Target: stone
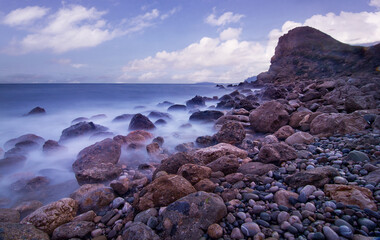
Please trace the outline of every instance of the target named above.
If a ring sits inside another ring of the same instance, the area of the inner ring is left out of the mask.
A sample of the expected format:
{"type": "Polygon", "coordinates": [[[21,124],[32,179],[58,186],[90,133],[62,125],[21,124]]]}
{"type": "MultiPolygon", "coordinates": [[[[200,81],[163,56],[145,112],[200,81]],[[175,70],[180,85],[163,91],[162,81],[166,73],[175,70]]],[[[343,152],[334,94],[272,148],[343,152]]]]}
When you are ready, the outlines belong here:
{"type": "Polygon", "coordinates": [[[30,179],[21,179],[17,181],[11,185],[12,190],[16,192],[31,192],[39,190],[42,188],[45,188],[48,184],[49,186],[50,181],[48,178],[41,176],[37,176],[30,179]]]}
{"type": "Polygon", "coordinates": [[[377,224],[371,220],[367,218],[360,218],[358,221],[358,222],[361,226],[365,226],[369,231],[374,231],[377,226],[377,224]]]}
{"type": "Polygon", "coordinates": [[[151,111],[147,117],[150,118],[161,119],[166,118],[164,119],[170,120],[172,118],[170,114],[164,112],[152,111],[151,111]]]}
{"type": "Polygon", "coordinates": [[[141,211],[154,207],[159,207],[166,206],[180,198],[185,196],[196,191],[194,187],[184,178],[180,176],[176,175],[168,174],[155,179],[140,192],[139,198],[136,207],[141,211]]]}
{"type": "Polygon", "coordinates": [[[362,209],[367,208],[377,212],[377,207],[372,195],[372,191],[366,188],[353,185],[328,184],[325,184],[325,193],[331,197],[335,201],[342,203],[346,205],[354,205],[358,206],[362,209]]]}
{"type": "Polygon", "coordinates": [[[217,185],[209,179],[203,179],[194,185],[194,187],[197,191],[214,192],[215,189],[217,185]]]}
{"type": "Polygon", "coordinates": [[[312,185],[306,185],[305,188],[304,186],[300,192],[300,194],[306,195],[304,196],[307,198],[311,195],[316,191],[317,191],[316,187],[312,185]]]}
{"type": "Polygon", "coordinates": [[[34,226],[29,224],[9,223],[10,222],[0,222],[0,239],[5,240],[35,240],[33,239],[40,240],[48,240],[50,239],[48,234],[38,229],[34,226]]]}
{"type": "Polygon", "coordinates": [[[200,239],[209,226],[220,221],[224,217],[227,215],[227,209],[222,199],[217,195],[212,193],[208,193],[200,191],[188,195],[172,203],[161,213],[164,227],[162,235],[162,239],[200,239]]]}
{"type": "Polygon", "coordinates": [[[32,134],[26,134],[19,137],[12,139],[8,140],[4,145],[4,150],[7,151],[15,147],[17,143],[18,144],[24,142],[33,142],[40,146],[42,146],[45,141],[42,137],[32,134]]]}
{"type": "Polygon", "coordinates": [[[279,205],[285,206],[289,208],[293,207],[292,206],[292,205],[289,201],[290,197],[291,198],[297,199],[299,195],[298,194],[294,192],[281,189],[282,190],[277,191],[274,195],[274,201],[279,205]]]}
{"type": "Polygon", "coordinates": [[[339,175],[338,171],[335,168],[327,166],[328,167],[319,167],[312,169],[304,171],[298,172],[285,178],[285,182],[290,186],[294,188],[302,187],[308,185],[314,185],[314,186],[319,188],[330,182],[334,177],[339,175]]]}
{"type": "Polygon", "coordinates": [[[353,112],[357,110],[371,109],[375,109],[376,107],[376,103],[375,98],[371,95],[366,95],[362,96],[358,95],[352,95],[345,98],[344,106],[345,104],[345,110],[349,113],[353,112]]]}
{"type": "Polygon", "coordinates": [[[186,111],[187,109],[188,108],[184,105],[179,104],[175,104],[171,106],[166,110],[169,111],[186,111]]]}
{"type": "Polygon", "coordinates": [[[117,122],[128,121],[135,115],[131,114],[123,114],[121,115],[120,115],[116,117],[111,121],[113,122],[117,122]]]}
{"type": "Polygon", "coordinates": [[[71,139],[84,136],[88,136],[95,133],[104,132],[108,130],[109,129],[105,127],[97,124],[95,124],[92,122],[87,122],[83,121],[85,122],[80,122],[69,127],[63,130],[59,140],[59,142],[63,142],[71,139]]]}
{"type": "Polygon", "coordinates": [[[114,137],[113,140],[117,142],[121,145],[140,144],[144,144],[148,141],[152,139],[153,139],[153,134],[150,133],[144,130],[137,130],[130,132],[127,136],[123,136],[119,135],[114,137]]]}
{"type": "Polygon", "coordinates": [[[377,169],[377,170],[370,172],[368,175],[364,176],[364,179],[368,182],[372,182],[378,184],[380,183],[380,169],[377,169]]]}
{"type": "Polygon", "coordinates": [[[257,132],[272,133],[276,132],[279,128],[283,126],[288,124],[289,120],[289,115],[282,104],[277,101],[271,101],[265,103],[251,112],[249,116],[252,129],[257,132]]]}
{"type": "Polygon", "coordinates": [[[336,232],[329,227],[328,226],[324,226],[323,228],[323,232],[327,240],[339,240],[340,238],[336,232]]]}
{"type": "Polygon", "coordinates": [[[183,177],[189,181],[193,185],[199,182],[200,180],[210,178],[212,170],[211,169],[211,168],[194,164],[186,164],[182,166],[181,166],[178,171],[177,174],[183,177]]]}
{"type": "Polygon", "coordinates": [[[82,196],[78,197],[78,201],[79,205],[78,211],[79,213],[83,213],[92,210],[96,212],[102,210],[108,206],[116,197],[112,189],[108,187],[97,187],[89,191],[82,196]]]}
{"type": "Polygon", "coordinates": [[[211,168],[213,172],[217,172],[220,171],[224,173],[226,175],[233,173],[237,171],[239,167],[239,163],[238,158],[234,155],[226,155],[228,156],[223,156],[217,159],[206,165],[207,167],[211,168]]]}
{"type": "Polygon", "coordinates": [[[87,183],[95,183],[102,182],[113,179],[120,175],[121,171],[122,171],[121,166],[117,165],[120,157],[121,151],[121,147],[119,143],[111,139],[107,138],[108,139],[103,140],[83,149],[83,150],[79,152],[77,156],[77,160],[72,164],[72,167],[78,182],[81,185],[87,183]]]}
{"type": "Polygon", "coordinates": [[[226,182],[231,183],[229,184],[234,184],[238,182],[243,180],[244,179],[244,175],[241,173],[233,173],[231,174],[230,174],[226,176],[225,175],[226,182]]]}
{"type": "Polygon", "coordinates": [[[26,114],[25,115],[25,116],[38,115],[42,114],[46,114],[46,110],[43,108],[38,106],[38,107],[33,108],[33,109],[26,114]]]}
{"type": "Polygon", "coordinates": [[[314,142],[314,137],[310,134],[306,132],[297,132],[287,138],[285,141],[286,143],[290,145],[301,144],[310,144],[314,142]]]}
{"type": "Polygon", "coordinates": [[[189,108],[196,108],[205,106],[205,101],[203,97],[196,95],[195,97],[187,101],[186,102],[186,106],[189,108]]]}
{"type": "Polygon", "coordinates": [[[215,223],[209,226],[207,230],[207,234],[212,238],[217,239],[222,237],[223,235],[223,229],[219,224],[215,223]]]}
{"type": "Polygon", "coordinates": [[[48,153],[57,151],[66,150],[66,148],[65,147],[60,145],[57,141],[51,140],[49,140],[45,142],[43,146],[43,152],[48,153]]]}
{"type": "Polygon", "coordinates": [[[117,194],[121,196],[128,192],[129,188],[130,190],[129,182],[128,178],[122,178],[124,179],[114,180],[110,182],[110,186],[117,194]]]}
{"type": "Polygon", "coordinates": [[[224,115],[224,113],[220,111],[212,110],[208,110],[204,111],[201,111],[195,112],[190,116],[189,120],[191,121],[206,122],[211,122],[216,121],[216,120],[224,115]]]}
{"type": "Polygon", "coordinates": [[[74,238],[83,238],[89,233],[93,230],[95,229],[95,223],[86,221],[77,221],[75,222],[71,222],[64,224],[60,226],[55,229],[52,235],[52,240],[62,240],[74,238]]]}
{"type": "Polygon", "coordinates": [[[222,127],[215,136],[216,140],[220,143],[227,143],[233,145],[237,145],[241,144],[244,139],[246,135],[245,129],[244,128],[242,124],[237,122],[227,122],[222,125],[222,127]]]}
{"type": "Polygon", "coordinates": [[[350,239],[353,237],[353,232],[349,227],[345,225],[341,225],[340,227],[339,225],[339,232],[341,236],[342,234],[342,236],[347,238],[350,239]]]}
{"type": "Polygon", "coordinates": [[[130,122],[128,130],[151,130],[156,128],[154,124],[149,120],[149,118],[139,113],[135,115],[134,115],[130,122]]]}
{"type": "Polygon", "coordinates": [[[187,142],[189,143],[184,143],[180,144],[175,147],[175,150],[179,152],[189,152],[193,150],[195,146],[194,142],[187,142]]]}
{"type": "Polygon", "coordinates": [[[0,208],[0,222],[6,222],[15,223],[19,223],[20,221],[20,214],[17,210],[11,209],[0,208]]]}
{"type": "Polygon", "coordinates": [[[347,159],[350,160],[354,161],[355,162],[362,162],[369,161],[369,157],[365,153],[355,150],[353,151],[352,151],[347,155],[347,159]]]}
{"type": "Polygon", "coordinates": [[[194,153],[194,157],[198,159],[206,165],[223,156],[230,155],[234,155],[239,158],[243,159],[247,157],[247,152],[230,144],[226,143],[220,143],[218,144],[210,147],[204,148],[198,150],[194,153]]]}
{"type": "Polygon", "coordinates": [[[295,159],[297,157],[296,150],[292,147],[282,142],[278,143],[267,144],[262,147],[261,148],[259,153],[258,156],[261,162],[266,163],[271,163],[278,164],[278,165],[282,162],[283,162],[295,159]]]}
{"type": "Polygon", "coordinates": [[[134,222],[123,232],[122,239],[125,240],[160,240],[160,237],[150,228],[143,223],[139,222],[134,222]]]}
{"type": "Polygon", "coordinates": [[[241,227],[241,230],[244,235],[248,237],[252,237],[256,235],[257,233],[261,232],[260,228],[257,223],[251,222],[246,222],[248,223],[243,223],[241,227]]]}
{"type": "Polygon", "coordinates": [[[151,156],[156,156],[162,152],[162,150],[159,145],[158,143],[154,142],[152,143],[147,145],[146,147],[147,153],[151,156]]]}
{"type": "Polygon", "coordinates": [[[286,139],[295,133],[294,129],[290,126],[288,125],[284,125],[286,126],[283,126],[277,130],[274,134],[274,136],[280,140],[284,140],[286,139]]]}
{"type": "Polygon", "coordinates": [[[256,175],[261,176],[268,173],[270,171],[274,171],[278,169],[278,167],[272,164],[267,164],[259,162],[247,162],[249,163],[244,163],[239,167],[238,171],[239,173],[243,173],[245,175],[256,175]]]}
{"type": "Polygon", "coordinates": [[[141,222],[145,224],[148,222],[149,218],[154,217],[156,217],[158,214],[157,210],[155,208],[151,208],[137,214],[134,219],[134,222],[141,222]]]}
{"type": "Polygon", "coordinates": [[[91,210],[89,211],[76,216],[72,221],[72,222],[77,221],[82,221],[93,222],[94,218],[97,216],[95,212],[91,210]]]}
{"type": "Polygon", "coordinates": [[[39,208],[43,206],[42,202],[35,200],[31,200],[33,201],[28,201],[22,202],[13,208],[13,209],[18,211],[19,212],[21,216],[25,216],[39,208]]]}
{"type": "Polygon", "coordinates": [[[167,172],[169,174],[176,174],[181,166],[187,164],[196,164],[200,162],[197,159],[190,155],[189,154],[180,152],[173,155],[161,161],[161,163],[157,168],[154,173],[153,176],[155,176],[158,172],[163,171],[167,172]]]}
{"type": "Polygon", "coordinates": [[[232,232],[231,233],[231,238],[236,239],[244,239],[244,236],[242,232],[239,228],[233,228],[232,232]]]}
{"type": "Polygon", "coordinates": [[[286,221],[290,218],[290,214],[288,212],[282,211],[278,214],[277,218],[277,222],[280,224],[281,224],[286,221]]]}
{"type": "Polygon", "coordinates": [[[63,199],[53,202],[38,209],[23,219],[20,223],[25,224],[31,224],[50,235],[57,227],[70,221],[75,217],[78,209],[78,203],[74,200],[70,198],[63,198],[63,199]]]}

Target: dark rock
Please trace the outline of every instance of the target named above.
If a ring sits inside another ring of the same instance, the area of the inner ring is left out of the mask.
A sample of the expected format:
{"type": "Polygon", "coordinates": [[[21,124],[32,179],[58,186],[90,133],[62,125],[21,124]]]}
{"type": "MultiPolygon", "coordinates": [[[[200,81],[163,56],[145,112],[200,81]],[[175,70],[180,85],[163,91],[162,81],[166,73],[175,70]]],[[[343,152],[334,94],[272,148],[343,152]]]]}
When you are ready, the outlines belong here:
{"type": "Polygon", "coordinates": [[[229,155],[227,156],[223,156],[219,158],[208,164],[207,163],[207,167],[211,168],[213,172],[221,171],[222,172],[226,175],[233,173],[234,173],[238,170],[239,166],[239,162],[237,157],[233,155],[229,155]]]}
{"type": "Polygon", "coordinates": [[[148,118],[153,118],[157,119],[164,118],[168,120],[172,119],[171,118],[170,114],[162,112],[155,111],[151,111],[148,116],[148,118]]]}
{"type": "Polygon", "coordinates": [[[61,142],[74,138],[94,134],[99,132],[103,132],[108,130],[109,129],[105,127],[100,125],[95,124],[92,122],[81,122],[64,129],[62,132],[59,142],[61,142]]]}
{"type": "Polygon", "coordinates": [[[112,189],[107,187],[98,187],[94,186],[94,188],[91,188],[82,195],[81,196],[77,196],[76,199],[78,201],[79,205],[78,211],[79,213],[83,213],[92,210],[96,212],[105,209],[116,197],[112,189]]]}
{"type": "Polygon", "coordinates": [[[349,113],[353,112],[357,110],[370,109],[375,109],[376,107],[376,102],[373,96],[371,95],[360,96],[356,95],[350,96],[348,96],[345,100],[345,108],[348,113],[349,113]]]}
{"type": "Polygon", "coordinates": [[[187,101],[186,102],[186,106],[189,108],[196,108],[205,106],[205,101],[203,97],[197,95],[193,98],[187,101]]]}
{"type": "Polygon", "coordinates": [[[185,105],[175,104],[171,106],[166,110],[169,111],[186,111],[187,109],[187,107],[185,105]]]}
{"type": "Polygon", "coordinates": [[[380,183],[380,169],[373,171],[368,174],[369,175],[364,176],[364,179],[368,182],[372,182],[378,184],[380,183]]]}
{"type": "Polygon", "coordinates": [[[129,125],[129,130],[149,130],[154,129],[156,128],[152,122],[145,116],[139,113],[135,115],[134,115],[129,125]]]}
{"type": "Polygon", "coordinates": [[[71,123],[71,125],[72,125],[76,124],[80,122],[84,122],[89,121],[89,118],[85,117],[77,117],[79,118],[75,118],[71,123]]]}
{"type": "Polygon", "coordinates": [[[18,192],[29,192],[39,190],[46,187],[50,182],[50,180],[46,177],[42,176],[38,176],[30,179],[21,179],[12,184],[11,187],[12,190],[18,192]]]}
{"type": "Polygon", "coordinates": [[[155,124],[153,125],[161,125],[162,126],[167,124],[167,122],[163,119],[159,119],[153,123],[155,124]]]}
{"type": "Polygon", "coordinates": [[[292,160],[296,158],[297,157],[296,150],[292,147],[282,142],[281,143],[277,143],[267,144],[262,147],[259,152],[258,156],[260,160],[261,161],[265,163],[272,163],[279,164],[282,162],[292,160]]]}
{"type": "Polygon", "coordinates": [[[210,178],[212,170],[211,169],[211,168],[194,164],[187,164],[183,165],[179,168],[177,173],[178,175],[183,177],[189,181],[190,183],[194,185],[195,184],[201,180],[210,178]]]}
{"type": "Polygon", "coordinates": [[[125,240],[158,240],[160,239],[158,235],[150,228],[144,224],[140,222],[135,223],[134,221],[126,230],[125,230],[122,236],[122,239],[125,240]]]}
{"type": "Polygon", "coordinates": [[[77,221],[75,222],[71,222],[64,224],[60,226],[55,229],[52,235],[52,240],[62,240],[74,238],[83,238],[89,233],[93,230],[95,229],[95,225],[93,222],[81,221],[77,221]]]}
{"type": "Polygon", "coordinates": [[[225,122],[222,127],[215,136],[216,140],[220,143],[228,143],[234,145],[236,145],[241,144],[244,139],[246,135],[246,133],[244,128],[241,123],[235,122],[225,122]]]}
{"type": "Polygon", "coordinates": [[[196,112],[191,115],[189,119],[191,121],[208,122],[216,121],[216,120],[224,115],[223,112],[218,111],[214,110],[205,110],[207,111],[202,111],[196,112]]]}
{"type": "Polygon", "coordinates": [[[120,115],[114,118],[112,121],[115,122],[127,121],[131,119],[133,119],[131,118],[135,115],[131,114],[123,114],[121,115],[120,115]]]}
{"type": "Polygon", "coordinates": [[[169,174],[175,174],[179,171],[178,170],[182,165],[190,163],[195,164],[200,163],[197,159],[190,155],[186,153],[177,153],[163,160],[162,160],[161,164],[155,171],[153,175],[154,176],[160,171],[164,171],[168,173],[169,174]]]}
{"type": "Polygon", "coordinates": [[[267,164],[259,162],[248,162],[250,163],[245,163],[240,166],[238,170],[238,172],[242,173],[245,175],[254,175],[261,176],[268,173],[270,171],[274,171],[278,169],[279,168],[272,164],[267,164]]]}
{"type": "Polygon", "coordinates": [[[197,145],[201,147],[207,147],[217,144],[217,141],[214,136],[201,136],[196,139],[196,141],[197,145]]]}
{"type": "Polygon", "coordinates": [[[330,182],[334,177],[339,175],[338,171],[335,168],[331,167],[317,167],[317,168],[299,172],[289,176],[285,178],[285,182],[290,186],[294,188],[302,187],[308,185],[313,185],[317,187],[322,187],[326,184],[330,182]]]}
{"type": "Polygon", "coordinates": [[[50,239],[48,234],[36,228],[32,225],[28,224],[10,223],[4,223],[0,222],[0,239],[5,240],[19,240],[23,239],[28,240],[32,240],[36,239],[41,240],[48,240],[50,239]]]}
{"type": "Polygon", "coordinates": [[[17,223],[20,221],[20,215],[19,211],[12,209],[8,209],[0,208],[0,222],[4,222],[17,223]]]}
{"type": "Polygon", "coordinates": [[[47,153],[52,152],[59,151],[67,149],[66,148],[62,146],[56,141],[52,140],[49,140],[45,142],[43,146],[43,152],[47,153]]]}
{"type": "Polygon", "coordinates": [[[4,150],[6,151],[10,149],[15,147],[17,144],[25,142],[33,142],[41,146],[43,145],[45,141],[43,138],[33,134],[26,134],[21,136],[7,141],[4,145],[4,150]]]}
{"type": "Polygon", "coordinates": [[[282,104],[277,101],[271,101],[265,103],[251,112],[249,117],[251,125],[254,131],[259,132],[269,133],[273,133],[277,131],[281,127],[288,124],[289,120],[289,115],[282,104]]]}
{"type": "Polygon", "coordinates": [[[38,107],[33,108],[30,112],[29,111],[26,115],[25,113],[25,116],[36,115],[41,114],[45,114],[46,112],[44,108],[38,107]]]}

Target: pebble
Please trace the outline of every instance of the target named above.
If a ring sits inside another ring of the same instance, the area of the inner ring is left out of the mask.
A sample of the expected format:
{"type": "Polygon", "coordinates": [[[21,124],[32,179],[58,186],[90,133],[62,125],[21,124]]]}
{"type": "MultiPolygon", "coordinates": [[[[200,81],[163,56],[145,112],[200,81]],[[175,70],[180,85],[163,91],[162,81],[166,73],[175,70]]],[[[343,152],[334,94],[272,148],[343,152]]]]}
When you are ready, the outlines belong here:
{"type": "Polygon", "coordinates": [[[377,227],[376,223],[375,223],[371,220],[367,218],[360,218],[358,221],[358,222],[361,226],[365,226],[368,230],[372,231],[377,227]]]}
{"type": "Polygon", "coordinates": [[[305,206],[305,210],[312,212],[315,212],[316,210],[316,208],[314,204],[310,202],[307,202],[305,206]]]}
{"type": "Polygon", "coordinates": [[[277,221],[279,224],[283,223],[283,222],[288,220],[290,216],[291,215],[287,212],[282,211],[282,212],[279,213],[277,217],[277,221]]]}
{"type": "Polygon", "coordinates": [[[348,182],[345,178],[338,176],[337,175],[334,179],[334,183],[337,184],[347,184],[348,182]]]}
{"type": "Polygon", "coordinates": [[[233,228],[232,232],[231,233],[231,238],[236,239],[244,239],[244,236],[242,232],[239,228],[233,228]]]}
{"type": "Polygon", "coordinates": [[[223,229],[219,224],[213,223],[215,224],[211,224],[208,228],[207,233],[211,238],[217,239],[223,236],[223,229]]]}
{"type": "Polygon", "coordinates": [[[258,233],[261,232],[260,228],[257,223],[251,222],[246,223],[242,224],[241,229],[241,231],[245,236],[252,237],[258,233]]]}
{"type": "Polygon", "coordinates": [[[351,229],[347,226],[346,225],[343,225],[339,226],[339,234],[344,237],[351,239],[353,237],[353,233],[351,229]]]}
{"type": "Polygon", "coordinates": [[[116,209],[123,205],[125,201],[123,198],[119,197],[118,197],[114,199],[112,203],[112,208],[116,209]]]}
{"type": "Polygon", "coordinates": [[[241,220],[245,220],[246,218],[246,214],[243,212],[238,212],[237,214],[237,218],[238,216],[241,220]]]}
{"type": "Polygon", "coordinates": [[[323,228],[323,232],[327,240],[338,240],[340,239],[337,233],[330,228],[331,227],[325,226],[323,228]]]}

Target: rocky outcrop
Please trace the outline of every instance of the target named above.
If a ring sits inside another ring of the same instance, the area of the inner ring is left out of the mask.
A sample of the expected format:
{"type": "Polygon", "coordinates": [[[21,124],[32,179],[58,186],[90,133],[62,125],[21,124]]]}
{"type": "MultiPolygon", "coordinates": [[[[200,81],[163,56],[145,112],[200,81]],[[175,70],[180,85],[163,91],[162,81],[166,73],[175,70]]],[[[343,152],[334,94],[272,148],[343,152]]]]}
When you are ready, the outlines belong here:
{"type": "Polygon", "coordinates": [[[187,101],[186,102],[186,106],[189,108],[196,108],[205,106],[205,101],[203,97],[197,95],[193,98],[187,101]]]}
{"type": "Polygon", "coordinates": [[[316,29],[309,27],[297,27],[281,37],[275,50],[275,54],[271,60],[271,65],[268,71],[257,75],[257,83],[261,84],[266,83],[290,82],[308,79],[320,79],[325,78],[364,74],[377,74],[376,69],[380,64],[380,44],[368,48],[357,46],[352,46],[339,42],[328,35],[316,29]]]}
{"type": "Polygon", "coordinates": [[[282,104],[277,101],[271,101],[265,103],[250,113],[249,117],[251,125],[254,131],[258,132],[269,133],[273,133],[277,131],[281,127],[288,124],[289,119],[289,115],[282,104]]]}

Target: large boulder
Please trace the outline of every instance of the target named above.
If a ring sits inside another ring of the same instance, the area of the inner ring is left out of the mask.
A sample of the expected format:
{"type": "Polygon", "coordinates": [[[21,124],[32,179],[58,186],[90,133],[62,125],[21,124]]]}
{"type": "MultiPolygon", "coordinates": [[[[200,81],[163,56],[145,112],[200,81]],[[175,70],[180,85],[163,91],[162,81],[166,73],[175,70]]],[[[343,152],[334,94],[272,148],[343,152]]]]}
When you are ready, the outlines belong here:
{"type": "Polygon", "coordinates": [[[294,188],[302,187],[308,185],[313,185],[316,187],[323,187],[324,185],[329,183],[334,177],[339,175],[339,173],[335,168],[327,166],[328,167],[317,167],[317,168],[299,172],[289,176],[285,178],[285,182],[290,186],[294,188]]]}
{"type": "Polygon", "coordinates": [[[345,100],[345,108],[348,113],[349,113],[353,112],[357,110],[370,109],[375,109],[376,107],[376,102],[373,96],[371,95],[359,96],[361,95],[350,95],[352,96],[348,96],[345,100]]]}
{"type": "Polygon", "coordinates": [[[187,101],[186,102],[186,106],[189,108],[196,108],[205,106],[205,101],[203,97],[197,95],[193,98],[187,101]]]}
{"type": "Polygon", "coordinates": [[[157,172],[162,171],[164,171],[170,174],[176,174],[181,166],[185,164],[195,164],[199,163],[199,160],[198,160],[192,156],[186,153],[179,152],[161,161],[161,165],[158,166],[153,175],[155,176],[157,172]]]}
{"type": "Polygon", "coordinates": [[[24,224],[5,222],[0,222],[0,239],[5,240],[22,240],[50,240],[49,235],[46,233],[36,228],[32,225],[28,224],[24,224]]]}
{"type": "Polygon", "coordinates": [[[186,164],[182,166],[181,166],[178,171],[177,174],[183,177],[189,181],[193,185],[200,181],[200,180],[210,178],[212,172],[211,168],[204,166],[193,164],[186,164]]]}
{"type": "Polygon", "coordinates": [[[67,239],[78,238],[82,239],[90,232],[95,229],[95,223],[86,221],[73,221],[75,222],[70,222],[62,225],[55,229],[52,235],[52,240],[65,240],[67,239]]]}
{"type": "Polygon", "coordinates": [[[141,211],[154,207],[159,207],[166,206],[180,198],[185,196],[196,191],[194,187],[186,179],[181,176],[169,174],[157,178],[144,188],[140,193],[138,201],[136,207],[141,211]]]}
{"type": "Polygon", "coordinates": [[[239,166],[239,162],[238,158],[234,155],[226,155],[228,156],[223,156],[217,159],[206,165],[207,167],[211,168],[213,172],[217,172],[220,171],[224,173],[226,175],[233,173],[234,173],[238,170],[239,166]]]}
{"type": "Polygon", "coordinates": [[[160,240],[159,236],[149,227],[143,223],[139,222],[134,222],[123,232],[122,239],[125,240],[160,240]]]}
{"type": "Polygon", "coordinates": [[[246,151],[227,143],[220,143],[218,144],[210,147],[204,148],[197,150],[194,154],[195,157],[205,164],[206,164],[210,163],[219,158],[223,156],[230,155],[234,155],[239,158],[246,158],[248,154],[247,153],[246,151]]]}
{"type": "Polygon", "coordinates": [[[243,173],[245,175],[253,175],[260,176],[266,174],[270,171],[274,171],[278,169],[278,167],[272,164],[267,164],[259,162],[249,162],[241,165],[238,170],[239,173],[243,173]]]}
{"type": "Polygon", "coordinates": [[[77,159],[73,164],[72,167],[76,177],[79,184],[103,182],[104,181],[111,180],[118,176],[122,171],[121,167],[117,164],[119,160],[121,152],[120,144],[115,141],[111,139],[107,139],[96,143],[86,148],[79,152],[77,159]]]}
{"type": "Polygon", "coordinates": [[[6,151],[13,148],[18,144],[24,142],[33,142],[40,146],[41,146],[44,144],[45,140],[41,137],[34,134],[26,134],[19,137],[12,139],[8,140],[4,145],[4,150],[6,151]]]}
{"type": "Polygon", "coordinates": [[[272,133],[276,132],[279,128],[283,126],[288,124],[289,120],[289,115],[284,106],[280,102],[276,101],[270,101],[265,103],[251,112],[249,116],[252,129],[257,132],[272,133]]]}
{"type": "Polygon", "coordinates": [[[285,143],[281,142],[279,143],[275,143],[267,144],[262,147],[261,148],[259,153],[258,156],[261,162],[266,163],[272,163],[279,164],[283,162],[295,159],[297,156],[296,150],[292,147],[285,143]]]}
{"type": "Polygon", "coordinates": [[[354,205],[358,206],[362,209],[367,208],[377,212],[377,206],[372,195],[372,191],[367,188],[352,185],[330,184],[326,184],[324,187],[325,193],[331,197],[334,201],[340,202],[346,205],[354,205]]]}
{"type": "Polygon", "coordinates": [[[220,143],[228,143],[234,145],[236,145],[241,144],[244,139],[246,135],[246,134],[245,130],[241,123],[235,122],[226,122],[215,136],[216,140],[220,143]]]}
{"type": "Polygon", "coordinates": [[[96,187],[79,197],[78,195],[78,211],[79,213],[83,213],[92,210],[96,212],[103,210],[108,207],[108,206],[116,197],[116,196],[113,191],[112,188],[106,187],[96,187]]]}
{"type": "Polygon", "coordinates": [[[131,132],[126,136],[118,135],[113,138],[113,140],[118,142],[118,143],[122,145],[137,144],[144,144],[148,141],[154,138],[153,134],[144,130],[136,130],[131,132]]]}
{"type": "Polygon", "coordinates": [[[78,203],[74,200],[70,198],[63,198],[63,199],[53,202],[38,209],[23,219],[20,223],[25,224],[31,224],[50,235],[52,234],[54,230],[61,225],[71,221],[76,215],[78,208],[78,203]]]}
{"type": "Polygon", "coordinates": [[[224,115],[223,112],[214,110],[207,110],[205,111],[201,111],[195,112],[191,115],[189,119],[190,121],[207,122],[211,122],[216,121],[216,120],[224,115]]]}
{"type": "Polygon", "coordinates": [[[294,130],[291,126],[287,125],[284,125],[286,126],[283,126],[274,133],[274,136],[278,138],[280,140],[284,140],[289,137],[296,132],[294,130]]]}
{"type": "Polygon", "coordinates": [[[151,130],[156,128],[154,124],[149,120],[149,118],[139,113],[135,115],[134,115],[130,122],[129,126],[129,130],[151,130]]]}
{"type": "Polygon", "coordinates": [[[92,122],[80,122],[67,128],[63,130],[59,140],[59,142],[63,142],[70,139],[83,136],[88,136],[96,133],[103,132],[108,130],[109,129],[105,127],[97,124],[95,124],[92,122]]]}
{"type": "Polygon", "coordinates": [[[221,219],[227,215],[227,209],[222,199],[217,195],[212,193],[208,193],[200,191],[188,195],[170,204],[162,213],[164,225],[162,236],[161,234],[162,239],[174,240],[191,239],[200,239],[207,230],[210,225],[214,223],[218,223],[221,219]]]}

